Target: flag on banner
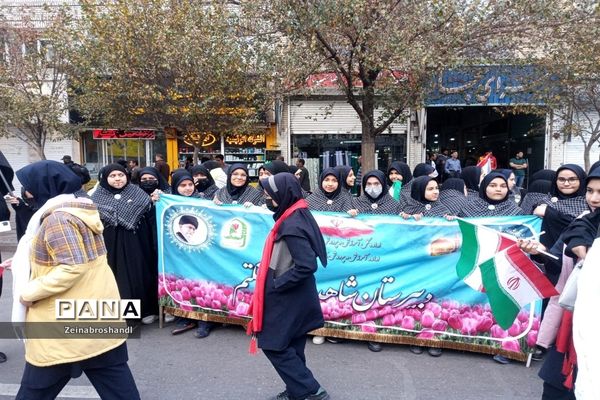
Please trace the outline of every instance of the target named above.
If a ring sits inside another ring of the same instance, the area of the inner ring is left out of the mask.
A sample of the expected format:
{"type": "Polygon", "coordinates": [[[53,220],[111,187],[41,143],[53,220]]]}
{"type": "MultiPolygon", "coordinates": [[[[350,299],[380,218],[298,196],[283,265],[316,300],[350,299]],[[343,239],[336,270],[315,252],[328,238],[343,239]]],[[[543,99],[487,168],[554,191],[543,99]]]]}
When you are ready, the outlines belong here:
{"type": "Polygon", "coordinates": [[[515,245],[497,253],[494,257],[480,264],[481,274],[484,287],[488,297],[492,312],[499,326],[507,330],[513,323],[522,307],[536,300],[558,295],[558,293],[552,284],[521,249],[515,245]]]}
{"type": "Polygon", "coordinates": [[[477,165],[479,167],[483,170],[482,171],[485,175],[489,174],[492,170],[496,169],[496,165],[495,158],[492,154],[491,152],[488,152],[480,159],[477,165]]]}
{"type": "Polygon", "coordinates": [[[462,219],[457,219],[462,235],[461,255],[456,266],[457,275],[469,286],[475,290],[482,291],[483,287],[479,265],[493,257],[499,252],[517,243],[516,242],[502,235],[498,232],[492,229],[472,223],[462,219]]]}

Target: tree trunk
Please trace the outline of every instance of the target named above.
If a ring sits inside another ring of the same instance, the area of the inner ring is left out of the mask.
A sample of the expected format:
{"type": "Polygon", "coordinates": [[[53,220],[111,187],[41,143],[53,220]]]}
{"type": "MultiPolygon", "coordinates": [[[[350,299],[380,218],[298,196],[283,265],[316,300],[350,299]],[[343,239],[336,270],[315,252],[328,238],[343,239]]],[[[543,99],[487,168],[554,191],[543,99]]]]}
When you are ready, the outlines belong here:
{"type": "Polygon", "coordinates": [[[40,158],[40,160],[46,160],[45,152],[44,150],[44,146],[37,142],[34,142],[30,144],[32,148],[40,158]]]}
{"type": "Polygon", "coordinates": [[[589,171],[590,165],[591,165],[590,160],[590,152],[596,141],[593,140],[589,140],[589,142],[585,144],[584,151],[584,165],[585,171],[589,171]]]}
{"type": "Polygon", "coordinates": [[[363,82],[364,87],[363,108],[364,117],[361,120],[361,141],[362,171],[363,175],[367,172],[375,169],[376,164],[375,159],[376,155],[375,150],[375,139],[376,139],[374,123],[374,105],[375,95],[373,86],[368,86],[363,82]]]}
{"type": "Polygon", "coordinates": [[[193,159],[193,161],[194,165],[198,165],[198,158],[199,148],[198,146],[194,144],[193,159]]]}

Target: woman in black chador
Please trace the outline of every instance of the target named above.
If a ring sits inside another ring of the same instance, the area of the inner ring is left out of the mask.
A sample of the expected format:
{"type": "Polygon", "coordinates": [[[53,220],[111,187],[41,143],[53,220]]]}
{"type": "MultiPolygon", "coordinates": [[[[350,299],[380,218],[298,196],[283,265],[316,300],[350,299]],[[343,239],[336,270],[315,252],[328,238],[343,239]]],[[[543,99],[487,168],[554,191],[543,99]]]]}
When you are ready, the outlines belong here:
{"type": "Polygon", "coordinates": [[[125,299],[141,299],[143,323],[151,323],[157,319],[158,309],[158,276],[156,251],[153,245],[153,213],[152,203],[148,194],[137,186],[130,183],[126,170],[120,164],[111,164],[101,169],[99,174],[100,184],[92,196],[92,200],[97,205],[104,228],[103,236],[106,245],[108,262],[115,275],[121,297],[125,299]]]}
{"type": "MultiPolygon", "coordinates": [[[[312,192],[306,199],[311,210],[337,212],[346,212],[350,213],[352,209],[352,198],[349,191],[343,189],[343,183],[339,171],[333,168],[327,168],[320,175],[320,186],[312,192]]],[[[354,211],[352,214],[357,215],[354,211]]]]}
{"type": "Polygon", "coordinates": [[[274,399],[303,399],[318,400],[329,399],[327,392],[322,388],[306,365],[304,352],[307,333],[324,325],[314,274],[317,269],[317,257],[325,267],[327,260],[325,244],[319,228],[303,198],[299,182],[291,173],[280,173],[259,181],[265,192],[267,207],[274,212],[275,225],[266,239],[251,306],[252,319],[248,326],[248,331],[252,334],[251,351],[255,352],[256,341],[285,383],[287,389],[274,399]]]}
{"type": "Polygon", "coordinates": [[[500,173],[493,172],[485,176],[480,185],[479,192],[479,197],[469,199],[469,201],[461,211],[459,216],[464,217],[477,217],[500,216],[522,215],[523,211],[515,202],[509,199],[508,184],[507,179],[500,173]]]}

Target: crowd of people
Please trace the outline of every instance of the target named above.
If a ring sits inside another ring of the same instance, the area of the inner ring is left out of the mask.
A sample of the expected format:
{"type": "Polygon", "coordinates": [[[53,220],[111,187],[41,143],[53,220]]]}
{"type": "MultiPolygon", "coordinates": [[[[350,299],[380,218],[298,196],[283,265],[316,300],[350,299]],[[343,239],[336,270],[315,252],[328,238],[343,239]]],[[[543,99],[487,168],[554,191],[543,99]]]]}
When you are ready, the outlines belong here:
{"type": "MultiPolygon", "coordinates": [[[[107,263],[112,271],[121,297],[141,299],[143,323],[149,324],[158,319],[156,222],[154,208],[162,193],[212,200],[216,205],[229,204],[264,207],[275,211],[276,222],[286,210],[302,200],[302,209],[345,213],[353,217],[362,214],[388,214],[416,220],[426,217],[440,217],[451,220],[461,217],[507,216],[532,214],[541,217],[543,234],[539,242],[528,240],[520,242],[522,249],[530,254],[552,283],[560,290],[576,263],[584,258],[596,235],[600,221],[597,210],[600,202],[600,162],[593,165],[587,173],[578,165],[566,164],[555,171],[541,170],[530,176],[527,191],[523,187],[521,172],[528,167],[521,153],[511,160],[508,169],[495,169],[486,175],[480,167],[473,165],[462,167],[454,150],[444,161],[440,171],[439,155],[411,168],[402,161],[392,162],[387,171],[355,171],[347,165],[323,170],[314,190],[300,185],[306,172],[301,163],[291,166],[280,160],[268,161],[259,170],[259,186],[251,185],[247,167],[243,164],[226,165],[222,158],[203,162],[197,165],[192,162],[171,172],[162,155],[156,155],[156,166],[141,168],[125,161],[105,166],[100,170],[96,187],[90,191],[90,199],[97,207],[99,217],[104,227],[102,234],[107,263]],[[350,194],[355,185],[361,185],[362,193],[357,196],[350,194]],[[286,187],[287,194],[276,191],[278,187],[286,187]],[[554,254],[558,260],[548,257],[542,253],[554,254]]],[[[539,375],[544,379],[544,399],[572,399],[576,359],[569,334],[572,322],[572,313],[559,308],[556,297],[544,302],[542,322],[534,359],[545,361],[539,375]]],[[[19,240],[25,233],[29,219],[42,205],[42,196],[24,181],[22,195],[7,198],[15,211],[19,240]]],[[[303,241],[288,239],[285,248],[298,265],[311,265],[304,270],[302,280],[316,271],[316,258],[324,259],[320,242],[310,237],[303,241]]],[[[280,351],[282,346],[303,358],[304,345],[295,342],[283,344],[259,335],[259,343],[282,377],[288,373],[277,368],[289,361],[290,355],[280,351]]],[[[326,394],[308,371],[304,370],[304,382],[286,383],[287,389],[311,399],[324,399],[326,394]]],[[[215,323],[178,318],[171,333],[178,334],[193,329],[197,338],[208,337],[215,323]]],[[[69,165],[70,156],[62,160],[80,180],[79,189],[86,179],[80,167],[69,165]]],[[[303,236],[314,231],[314,221],[302,213],[303,236]]],[[[322,325],[322,320],[311,314],[304,333],[322,325]]],[[[369,342],[369,350],[382,351],[379,343],[369,342]]],[[[429,348],[429,355],[441,356],[441,349],[429,348]]],[[[63,173],[50,163],[47,173],[63,173]]],[[[413,346],[410,350],[419,354],[424,349],[413,346]]],[[[323,343],[324,338],[314,337],[314,344],[323,343]]],[[[69,190],[76,195],[88,196],[78,190],[69,190]]]]}

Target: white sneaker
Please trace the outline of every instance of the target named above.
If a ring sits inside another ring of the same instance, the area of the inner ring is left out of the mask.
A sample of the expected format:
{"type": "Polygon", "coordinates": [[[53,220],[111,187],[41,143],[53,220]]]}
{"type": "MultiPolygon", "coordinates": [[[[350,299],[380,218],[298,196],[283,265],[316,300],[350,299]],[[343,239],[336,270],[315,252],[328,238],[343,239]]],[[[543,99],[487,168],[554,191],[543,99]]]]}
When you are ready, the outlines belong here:
{"type": "Polygon", "coordinates": [[[318,345],[320,345],[324,343],[325,342],[325,338],[322,336],[313,336],[312,340],[313,344],[318,345]]]}
{"type": "Polygon", "coordinates": [[[170,323],[172,322],[177,318],[173,315],[168,313],[164,315],[164,322],[166,323],[170,323]]]}
{"type": "Polygon", "coordinates": [[[151,324],[158,320],[158,316],[156,315],[150,315],[143,318],[142,319],[142,324],[147,325],[151,324]]]}

